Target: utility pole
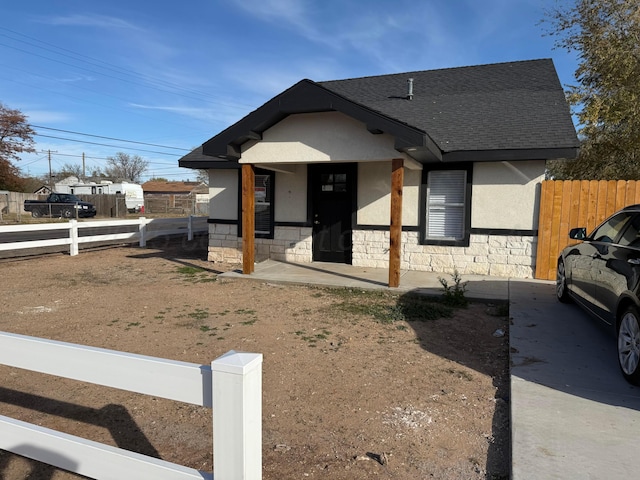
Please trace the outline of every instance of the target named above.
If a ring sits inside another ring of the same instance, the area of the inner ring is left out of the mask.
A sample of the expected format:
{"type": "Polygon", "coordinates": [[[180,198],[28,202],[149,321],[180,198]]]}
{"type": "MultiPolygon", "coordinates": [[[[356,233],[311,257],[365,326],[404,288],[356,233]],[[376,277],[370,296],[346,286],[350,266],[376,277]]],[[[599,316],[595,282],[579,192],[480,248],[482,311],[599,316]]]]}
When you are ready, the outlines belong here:
{"type": "Polygon", "coordinates": [[[47,153],[48,155],[49,176],[49,186],[53,192],[53,177],[51,159],[51,154],[54,153],[58,153],[57,151],[53,151],[49,150],[41,150],[42,153],[47,153]]]}
{"type": "MultiPolygon", "coordinates": [[[[52,191],[53,191],[53,179],[51,161],[51,155],[52,151],[50,149],[48,150],[47,151],[48,155],[49,175],[49,185],[52,191]]],[[[52,152],[55,153],[57,153],[57,151],[52,152]]]]}
{"type": "Polygon", "coordinates": [[[86,173],[85,158],[85,154],[83,151],[82,156],[82,167],[83,177],[82,181],[84,182],[86,178],[86,173]]]}

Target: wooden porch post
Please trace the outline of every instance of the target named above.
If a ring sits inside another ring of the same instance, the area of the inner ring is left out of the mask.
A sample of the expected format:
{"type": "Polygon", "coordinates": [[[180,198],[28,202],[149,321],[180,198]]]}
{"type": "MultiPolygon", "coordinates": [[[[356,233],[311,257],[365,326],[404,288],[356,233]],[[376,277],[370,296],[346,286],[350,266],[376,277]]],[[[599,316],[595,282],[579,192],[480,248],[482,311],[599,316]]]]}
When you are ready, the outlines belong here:
{"type": "Polygon", "coordinates": [[[404,167],[403,159],[392,159],[391,192],[390,239],[389,260],[389,287],[398,287],[400,283],[401,245],[402,221],[402,199],[403,189],[404,167]]]}
{"type": "Polygon", "coordinates": [[[242,178],[242,220],[243,266],[243,274],[250,274],[254,272],[255,250],[255,169],[253,164],[243,164],[241,172],[242,178]]]}

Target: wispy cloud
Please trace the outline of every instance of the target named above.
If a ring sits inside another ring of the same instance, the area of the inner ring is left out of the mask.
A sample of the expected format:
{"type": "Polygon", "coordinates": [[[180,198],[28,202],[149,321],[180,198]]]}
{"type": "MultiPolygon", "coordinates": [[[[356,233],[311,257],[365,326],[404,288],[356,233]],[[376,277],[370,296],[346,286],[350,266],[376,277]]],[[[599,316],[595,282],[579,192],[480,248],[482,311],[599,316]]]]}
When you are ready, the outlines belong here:
{"type": "MultiPolygon", "coordinates": [[[[346,58],[354,53],[378,64],[382,74],[399,70],[420,69],[425,60],[429,60],[428,69],[434,62],[437,66],[463,63],[467,56],[469,39],[475,34],[471,29],[466,40],[467,48],[446,26],[457,20],[445,17],[437,2],[412,2],[404,0],[393,2],[372,2],[369,8],[363,8],[362,2],[343,0],[333,9],[319,9],[311,1],[281,0],[234,0],[235,5],[247,14],[276,28],[291,30],[302,39],[328,49],[338,56],[342,55],[346,58]]],[[[468,8],[464,1],[460,8],[468,8]]]]}
{"type": "Polygon", "coordinates": [[[136,103],[129,103],[130,106],[138,109],[150,111],[161,111],[195,119],[201,122],[205,125],[222,125],[227,126],[228,124],[236,121],[249,111],[239,111],[237,107],[221,104],[215,107],[198,107],[167,105],[148,105],[136,103]]]}
{"type": "Polygon", "coordinates": [[[143,29],[123,19],[115,17],[96,14],[86,15],[88,14],[74,14],[63,16],[42,17],[37,20],[41,23],[57,26],[69,26],[107,28],[108,29],[124,29],[142,31],[143,29]]]}
{"type": "Polygon", "coordinates": [[[251,15],[259,18],[264,21],[285,23],[304,31],[310,28],[308,17],[309,9],[308,2],[297,0],[233,0],[236,6],[251,15]]]}
{"type": "Polygon", "coordinates": [[[37,18],[38,22],[56,27],[71,27],[93,29],[101,29],[105,31],[105,35],[95,36],[94,39],[101,39],[110,43],[113,51],[121,50],[114,46],[118,43],[127,46],[121,51],[130,51],[132,56],[138,52],[144,54],[146,58],[162,60],[179,54],[178,50],[165,43],[161,33],[156,32],[138,23],[118,17],[91,13],[89,14],[73,14],[37,18]]]}
{"type": "Polygon", "coordinates": [[[70,77],[65,77],[57,78],[56,81],[64,83],[72,83],[88,81],[86,82],[92,82],[96,81],[96,77],[85,75],[78,75],[70,77]]]}
{"type": "Polygon", "coordinates": [[[24,112],[28,119],[29,123],[36,124],[55,124],[67,122],[71,120],[72,116],[67,112],[54,111],[33,109],[34,110],[26,109],[24,112]]]}

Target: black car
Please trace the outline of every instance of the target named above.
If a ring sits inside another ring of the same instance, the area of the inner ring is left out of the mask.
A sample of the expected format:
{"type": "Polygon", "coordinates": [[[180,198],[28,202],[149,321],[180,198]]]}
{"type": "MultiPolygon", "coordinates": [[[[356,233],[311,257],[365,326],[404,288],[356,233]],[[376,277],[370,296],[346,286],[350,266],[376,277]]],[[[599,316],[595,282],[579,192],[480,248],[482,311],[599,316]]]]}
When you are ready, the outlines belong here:
{"type": "Polygon", "coordinates": [[[617,338],[618,359],[621,370],[626,380],[635,385],[640,385],[640,204],[627,207],[612,215],[587,236],[585,228],[573,228],[569,234],[570,238],[581,241],[581,243],[566,247],[558,259],[556,281],[556,296],[562,302],[574,301],[594,316],[611,326],[617,338]]]}

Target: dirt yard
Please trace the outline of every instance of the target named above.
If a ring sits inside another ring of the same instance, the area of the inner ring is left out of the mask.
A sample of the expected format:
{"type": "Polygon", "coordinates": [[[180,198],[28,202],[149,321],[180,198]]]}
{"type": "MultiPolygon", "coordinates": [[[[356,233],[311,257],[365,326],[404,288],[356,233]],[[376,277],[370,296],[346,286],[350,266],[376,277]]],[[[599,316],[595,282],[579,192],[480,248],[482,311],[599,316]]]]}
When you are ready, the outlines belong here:
{"type": "MultiPolygon", "coordinates": [[[[263,354],[263,478],[275,480],[313,478],[340,479],[507,479],[509,474],[508,335],[496,336],[495,331],[508,329],[508,317],[505,306],[476,303],[456,309],[402,295],[219,279],[217,274],[238,266],[207,263],[203,238],[190,243],[159,241],[147,249],[124,246],[83,251],[77,257],[55,254],[25,259],[1,260],[0,330],[111,349],[205,364],[232,349],[263,354]]],[[[212,471],[211,410],[194,406],[0,366],[0,414],[5,415],[203,470],[212,471]]],[[[0,479],[62,480],[80,477],[0,451],[0,479]]]]}

